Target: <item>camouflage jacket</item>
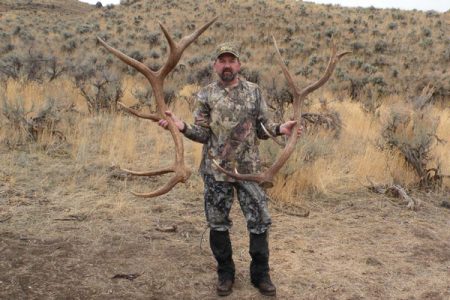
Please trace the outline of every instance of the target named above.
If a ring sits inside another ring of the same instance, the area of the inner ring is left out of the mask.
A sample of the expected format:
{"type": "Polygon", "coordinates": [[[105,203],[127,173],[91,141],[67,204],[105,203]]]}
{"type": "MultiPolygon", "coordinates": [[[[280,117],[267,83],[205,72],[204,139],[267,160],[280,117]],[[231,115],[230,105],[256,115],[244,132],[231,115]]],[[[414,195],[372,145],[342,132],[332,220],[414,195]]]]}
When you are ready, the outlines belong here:
{"type": "Polygon", "coordinates": [[[272,135],[279,135],[279,125],[270,121],[268,117],[267,105],[261,94],[259,86],[253,83],[240,79],[238,85],[232,88],[226,88],[219,82],[215,82],[201,89],[197,95],[196,104],[194,115],[195,120],[194,124],[187,124],[183,133],[187,138],[197,142],[204,143],[200,168],[200,173],[213,175],[217,181],[235,181],[212,166],[212,159],[214,159],[225,169],[232,170],[236,169],[241,174],[260,172],[260,160],[258,147],[260,139],[265,139],[269,138],[262,128],[261,123],[272,135]]]}

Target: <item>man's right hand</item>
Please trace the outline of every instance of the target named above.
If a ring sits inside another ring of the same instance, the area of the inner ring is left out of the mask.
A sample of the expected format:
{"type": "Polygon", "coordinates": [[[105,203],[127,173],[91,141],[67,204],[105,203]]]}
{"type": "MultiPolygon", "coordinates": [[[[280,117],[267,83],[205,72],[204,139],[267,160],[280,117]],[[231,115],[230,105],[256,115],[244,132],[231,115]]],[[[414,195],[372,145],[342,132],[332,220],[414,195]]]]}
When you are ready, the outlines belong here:
{"type": "MultiPolygon", "coordinates": [[[[177,127],[180,132],[184,131],[186,125],[185,124],[185,123],[170,111],[165,111],[165,115],[170,118],[171,118],[175,125],[177,127]]],[[[159,119],[158,125],[166,129],[168,129],[168,126],[169,122],[165,119],[161,119],[160,121],[159,119]]]]}

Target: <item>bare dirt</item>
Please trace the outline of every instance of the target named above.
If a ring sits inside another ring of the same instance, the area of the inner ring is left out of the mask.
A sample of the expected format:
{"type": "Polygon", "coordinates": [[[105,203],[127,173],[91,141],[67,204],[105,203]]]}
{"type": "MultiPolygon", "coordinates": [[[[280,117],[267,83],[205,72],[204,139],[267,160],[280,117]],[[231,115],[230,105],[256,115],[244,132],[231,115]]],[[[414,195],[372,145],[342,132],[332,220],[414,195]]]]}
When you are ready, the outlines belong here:
{"type": "MultiPolygon", "coordinates": [[[[155,179],[141,179],[131,180],[117,175],[114,169],[98,164],[80,166],[67,156],[53,157],[27,149],[22,151],[2,149],[0,155],[2,166],[0,172],[0,299],[215,299],[215,264],[209,249],[203,211],[201,180],[195,176],[187,186],[179,186],[166,196],[148,200],[136,198],[128,193],[130,189],[150,190],[162,182],[155,179]]],[[[411,211],[394,199],[362,191],[353,194],[316,197],[300,202],[311,210],[308,217],[296,217],[271,207],[273,223],[270,235],[271,263],[271,274],[278,287],[278,299],[450,299],[450,210],[440,204],[450,196],[443,194],[414,195],[423,201],[418,211],[411,211]]],[[[232,211],[234,226],[231,232],[237,275],[234,291],[228,299],[258,299],[262,298],[249,281],[248,236],[239,207],[236,202],[232,211]]]]}

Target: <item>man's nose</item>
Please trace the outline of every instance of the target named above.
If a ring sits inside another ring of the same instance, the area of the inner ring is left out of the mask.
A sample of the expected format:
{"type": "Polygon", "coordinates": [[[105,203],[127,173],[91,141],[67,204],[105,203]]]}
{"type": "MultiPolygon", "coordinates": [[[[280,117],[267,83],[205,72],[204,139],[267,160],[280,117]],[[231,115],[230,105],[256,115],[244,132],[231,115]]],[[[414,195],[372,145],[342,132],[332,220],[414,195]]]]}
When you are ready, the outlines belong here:
{"type": "Polygon", "coordinates": [[[224,67],[227,68],[228,67],[229,68],[231,64],[228,62],[224,62],[224,67]]]}

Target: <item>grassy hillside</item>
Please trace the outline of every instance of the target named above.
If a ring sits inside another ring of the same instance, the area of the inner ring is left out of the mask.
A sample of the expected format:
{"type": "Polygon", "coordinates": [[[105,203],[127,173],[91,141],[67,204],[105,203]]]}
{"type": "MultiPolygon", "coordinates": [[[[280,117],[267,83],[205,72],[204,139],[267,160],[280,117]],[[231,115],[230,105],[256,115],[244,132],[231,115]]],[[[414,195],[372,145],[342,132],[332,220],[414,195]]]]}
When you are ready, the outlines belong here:
{"type": "MultiPolygon", "coordinates": [[[[206,69],[210,62],[210,56],[215,45],[232,39],[242,45],[243,59],[247,68],[246,76],[267,88],[275,86],[278,92],[274,91],[268,96],[277,98],[284,87],[281,76],[276,76],[274,84],[272,74],[279,73],[270,36],[274,35],[279,42],[284,58],[300,83],[316,79],[324,68],[329,50],[329,39],[332,35],[340,50],[353,50],[353,55],[341,63],[328,88],[342,95],[349,95],[356,100],[369,104],[379,101],[380,96],[403,93],[409,96],[417,95],[430,82],[435,88],[432,100],[443,101],[449,98],[450,82],[447,66],[450,62],[449,13],[443,13],[362,8],[353,9],[304,3],[300,1],[220,1],[213,2],[195,1],[124,1],[123,5],[99,9],[74,0],[32,1],[6,1],[0,23],[1,42],[0,63],[1,68],[17,68],[14,72],[30,78],[28,62],[30,58],[56,56],[59,63],[67,68],[66,75],[72,77],[83,64],[97,69],[118,70],[121,77],[127,68],[97,47],[96,36],[102,37],[118,48],[151,66],[157,67],[163,62],[168,47],[156,22],[162,22],[176,38],[188,33],[206,21],[218,16],[218,21],[185,53],[182,63],[187,66],[185,73],[176,75],[172,88],[179,89],[183,83],[202,83],[211,79],[210,74],[206,69]],[[14,66],[14,59],[23,63],[22,67],[14,66]]],[[[31,74],[41,80],[45,80],[45,75],[31,74]]],[[[38,73],[44,70],[33,70],[38,73]]]]}
{"type": "Polygon", "coordinates": [[[0,12],[8,13],[13,12],[24,14],[30,13],[37,14],[41,13],[48,14],[59,14],[65,16],[72,14],[79,15],[90,11],[94,8],[92,6],[82,2],[78,1],[54,0],[37,0],[39,1],[31,0],[4,0],[0,5],[0,12]]]}

